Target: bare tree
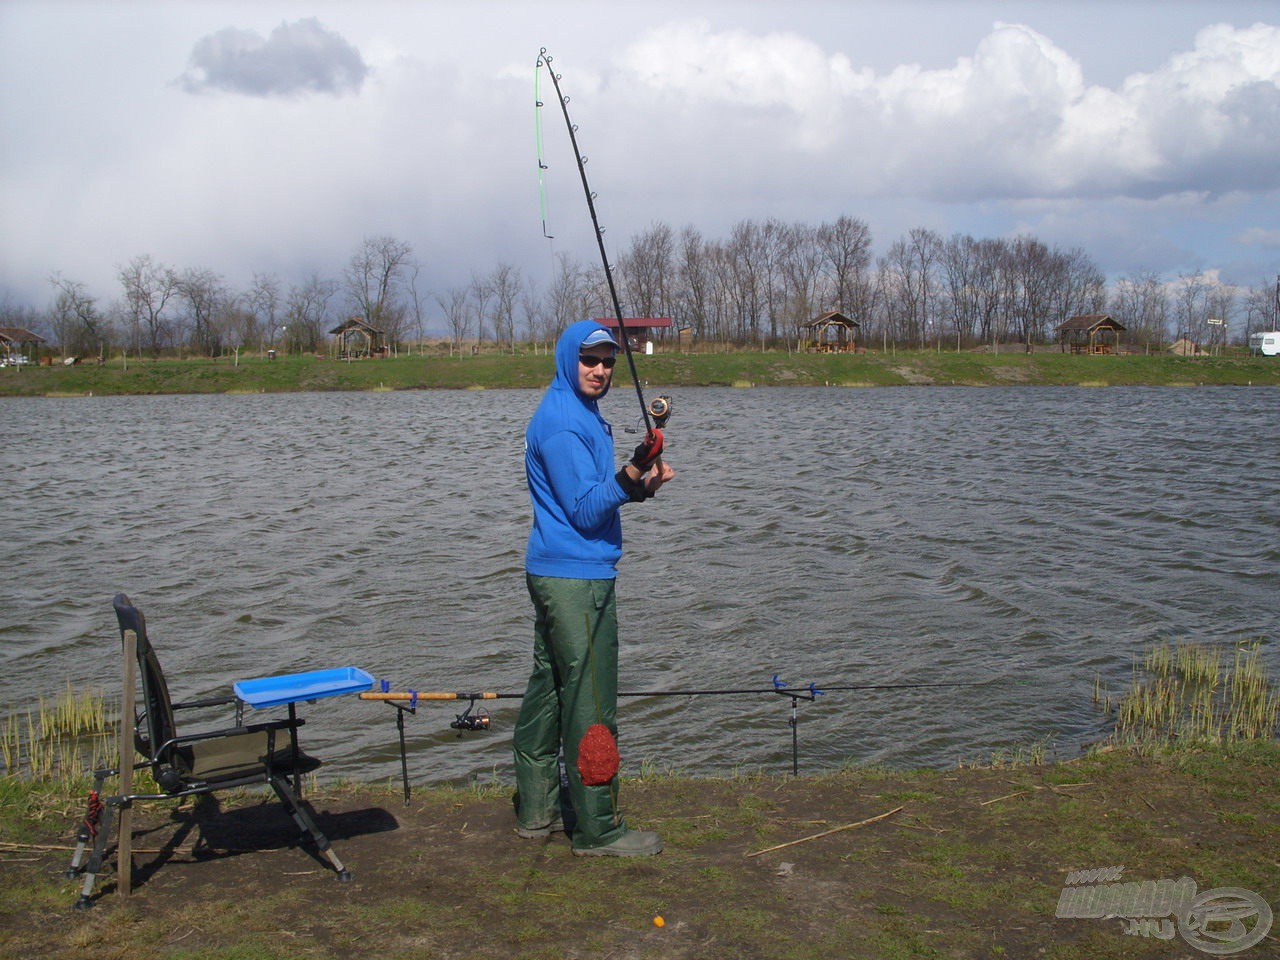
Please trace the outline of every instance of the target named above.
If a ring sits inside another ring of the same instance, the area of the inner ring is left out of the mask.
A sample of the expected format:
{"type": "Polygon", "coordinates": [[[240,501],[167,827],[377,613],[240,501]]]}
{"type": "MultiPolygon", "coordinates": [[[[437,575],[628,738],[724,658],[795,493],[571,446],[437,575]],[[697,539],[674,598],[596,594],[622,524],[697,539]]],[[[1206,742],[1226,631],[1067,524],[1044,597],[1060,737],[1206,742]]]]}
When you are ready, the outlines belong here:
{"type": "Polygon", "coordinates": [[[470,287],[455,287],[436,297],[436,301],[443,312],[450,334],[452,348],[461,354],[463,343],[469,332],[472,314],[469,302],[470,296],[470,287]]]}
{"type": "Polygon", "coordinates": [[[636,316],[651,317],[667,315],[671,298],[668,288],[673,272],[675,241],[671,228],[661,223],[654,223],[643,233],[632,238],[630,248],[619,258],[618,271],[629,303],[636,316]]]}
{"type": "Polygon", "coordinates": [[[741,342],[759,342],[761,332],[760,321],[764,308],[766,284],[766,242],[759,224],[751,220],[743,220],[733,226],[727,243],[723,248],[723,263],[727,282],[723,288],[728,297],[728,306],[732,315],[733,337],[741,342]]]}
{"type": "Polygon", "coordinates": [[[523,327],[525,339],[536,346],[542,332],[550,326],[546,299],[539,294],[535,286],[531,283],[526,283],[522,288],[520,296],[520,310],[523,320],[523,327]]]}
{"type": "Polygon", "coordinates": [[[775,218],[771,218],[761,224],[759,233],[761,264],[760,273],[762,285],[763,313],[768,326],[768,342],[777,343],[780,331],[780,322],[785,315],[789,295],[782,269],[792,232],[787,225],[775,218]]]}
{"type": "Polygon", "coordinates": [[[475,324],[477,347],[484,342],[486,331],[486,322],[488,318],[490,302],[493,294],[489,279],[473,274],[471,280],[469,301],[473,309],[473,317],[475,324]]]}
{"type": "Polygon", "coordinates": [[[50,324],[54,337],[66,355],[82,355],[96,352],[100,357],[105,356],[110,331],[105,319],[96,306],[96,299],[88,293],[87,287],[82,282],[69,280],[56,273],[49,280],[57,292],[50,316],[50,324]]]}
{"type": "Polygon", "coordinates": [[[427,335],[425,306],[427,297],[426,291],[419,289],[419,282],[421,270],[421,263],[413,262],[409,270],[409,278],[407,283],[409,312],[412,320],[412,335],[418,340],[420,355],[427,335]]]}
{"type": "Polygon", "coordinates": [[[1053,266],[1049,249],[1043,242],[1031,237],[1019,236],[1008,247],[1007,269],[1011,279],[1012,315],[1021,342],[1030,350],[1033,341],[1043,340],[1050,313],[1052,277],[1053,266]]]}
{"type": "Polygon", "coordinates": [[[239,342],[247,347],[255,346],[264,350],[266,343],[273,339],[273,334],[279,324],[282,295],[280,281],[275,275],[254,273],[251,287],[245,298],[246,316],[247,322],[240,332],[239,342]]]}
{"type": "Polygon", "coordinates": [[[691,226],[686,226],[680,233],[675,267],[677,279],[675,309],[685,323],[701,336],[711,336],[710,315],[711,281],[709,275],[709,258],[706,244],[701,233],[691,226]]]}
{"type": "Polygon", "coordinates": [[[240,294],[228,293],[222,300],[215,313],[215,327],[222,332],[222,349],[233,351],[238,361],[241,349],[256,349],[261,341],[261,328],[256,316],[249,305],[249,294],[240,294]]]}
{"type": "Polygon", "coordinates": [[[508,263],[500,263],[483,283],[491,297],[491,310],[490,319],[494,333],[495,339],[500,347],[513,347],[515,330],[515,307],[521,292],[522,282],[519,270],[508,263]]]}
{"type": "Polygon", "coordinates": [[[574,312],[574,319],[612,316],[614,311],[613,300],[607,277],[602,265],[596,264],[583,268],[582,283],[579,289],[579,295],[574,312]]]}
{"type": "Polygon", "coordinates": [[[709,311],[708,320],[709,336],[716,340],[721,341],[743,340],[744,336],[742,329],[742,312],[740,306],[740,296],[735,295],[736,291],[737,277],[733,258],[726,244],[721,242],[706,244],[705,253],[709,283],[708,300],[709,311]]]}
{"type": "Polygon", "coordinates": [[[1227,344],[1230,328],[1235,318],[1237,306],[1237,300],[1234,288],[1216,281],[1209,290],[1206,304],[1207,312],[1206,322],[1209,326],[1209,343],[1219,352],[1227,344]]]}
{"type": "Polygon", "coordinates": [[[914,228],[903,238],[893,244],[886,259],[893,287],[894,301],[890,306],[900,336],[911,342],[918,342],[924,348],[934,320],[933,311],[938,290],[938,270],[943,241],[936,232],[923,228],[914,228]]]}
{"type": "Polygon", "coordinates": [[[777,320],[781,311],[779,305],[779,282],[777,266],[780,259],[780,242],[782,226],[775,218],[759,223],[751,220],[739,222],[731,232],[728,250],[734,275],[742,285],[740,297],[735,297],[737,319],[744,338],[763,345],[778,338],[777,320]]]}
{"type": "Polygon", "coordinates": [[[396,349],[403,334],[403,328],[408,312],[404,296],[405,272],[410,265],[412,245],[388,236],[365,239],[351,260],[344,274],[347,286],[348,299],[354,311],[360,314],[372,326],[384,332],[390,345],[396,349]]]}
{"type": "Polygon", "coordinates": [[[189,268],[181,273],[176,279],[176,293],[185,305],[190,331],[189,346],[199,354],[212,357],[221,354],[225,335],[218,322],[227,294],[223,279],[211,270],[199,268],[189,268]]]}
{"type": "Polygon", "coordinates": [[[1169,302],[1166,286],[1158,275],[1151,270],[1118,279],[1113,292],[1110,311],[1127,330],[1132,340],[1143,343],[1147,349],[1163,350],[1168,332],[1169,302]]]}
{"type": "Polygon", "coordinates": [[[293,350],[311,352],[317,351],[325,341],[328,326],[333,319],[330,310],[330,303],[339,291],[339,284],[335,281],[322,279],[314,273],[300,285],[291,288],[286,298],[281,344],[285,351],[293,350]]]}
{"type": "Polygon", "coordinates": [[[866,304],[870,270],[872,263],[870,229],[864,221],[843,215],[833,222],[819,225],[815,238],[821,253],[830,286],[828,306],[860,321],[867,315],[866,304]]]}
{"type": "Polygon", "coordinates": [[[981,315],[982,291],[979,274],[982,264],[978,243],[972,236],[957,234],[948,239],[943,245],[940,255],[940,265],[958,349],[964,339],[973,337],[978,326],[981,315]]]}
{"type": "Polygon", "coordinates": [[[1056,317],[1064,320],[1070,316],[1080,314],[1095,314],[1104,311],[1107,300],[1106,279],[1091,257],[1081,248],[1073,248],[1066,251],[1056,251],[1056,265],[1059,270],[1059,281],[1056,292],[1056,317]]]}
{"type": "Polygon", "coordinates": [[[1178,329],[1178,337],[1190,341],[1198,350],[1208,337],[1209,326],[1207,320],[1212,316],[1209,307],[1211,289],[1215,282],[1202,271],[1192,274],[1180,274],[1174,286],[1174,314],[1178,329]]]}
{"type": "Polygon", "coordinates": [[[118,276],[123,288],[126,321],[129,327],[127,345],[135,353],[140,353],[144,345],[154,356],[158,356],[161,349],[170,339],[170,332],[167,328],[165,311],[177,291],[177,278],[173,270],[155,261],[148,255],[139,255],[119,269],[118,276]]]}
{"type": "Polygon", "coordinates": [[[1252,333],[1260,331],[1270,331],[1280,329],[1280,276],[1274,284],[1262,283],[1249,289],[1244,296],[1244,306],[1246,314],[1246,326],[1243,341],[1247,344],[1252,333]]]}
{"type": "Polygon", "coordinates": [[[781,254],[778,265],[783,300],[781,321],[788,336],[798,330],[800,324],[812,319],[820,312],[825,300],[825,282],[822,274],[823,256],[820,246],[816,241],[816,230],[803,224],[792,224],[783,231],[781,254]]]}
{"type": "Polygon", "coordinates": [[[589,273],[580,263],[568,254],[563,252],[556,255],[556,270],[550,287],[545,298],[544,325],[534,338],[553,342],[565,328],[575,320],[584,318],[590,311],[583,310],[589,297],[587,292],[590,281],[589,273]]]}

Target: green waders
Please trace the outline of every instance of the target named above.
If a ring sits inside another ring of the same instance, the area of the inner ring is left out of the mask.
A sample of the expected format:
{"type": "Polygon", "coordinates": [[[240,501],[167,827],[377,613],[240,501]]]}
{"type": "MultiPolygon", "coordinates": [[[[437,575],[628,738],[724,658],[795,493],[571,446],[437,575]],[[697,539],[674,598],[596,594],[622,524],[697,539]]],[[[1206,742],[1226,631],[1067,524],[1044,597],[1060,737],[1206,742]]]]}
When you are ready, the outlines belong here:
{"type": "Polygon", "coordinates": [[[584,786],[577,769],[578,745],[590,725],[603,722],[616,736],[618,641],[614,581],[526,576],[535,611],[534,668],[525,693],[513,737],[519,823],[522,827],[539,828],[561,818],[558,758],[562,743],[570,796],[576,819],[572,840],[575,848],[594,848],[612,843],[628,830],[617,812],[617,778],[603,786],[584,786]]]}

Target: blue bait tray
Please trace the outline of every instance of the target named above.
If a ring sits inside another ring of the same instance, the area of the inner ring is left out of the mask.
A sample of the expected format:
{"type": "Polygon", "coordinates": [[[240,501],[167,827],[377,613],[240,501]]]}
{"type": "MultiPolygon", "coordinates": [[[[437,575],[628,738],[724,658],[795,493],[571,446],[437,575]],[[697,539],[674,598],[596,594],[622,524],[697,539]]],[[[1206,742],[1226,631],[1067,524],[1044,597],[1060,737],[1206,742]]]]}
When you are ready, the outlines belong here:
{"type": "Polygon", "coordinates": [[[233,687],[236,697],[257,709],[305,700],[311,700],[368,690],[375,680],[368,672],[356,667],[345,667],[254,679],[235,682],[233,687]]]}

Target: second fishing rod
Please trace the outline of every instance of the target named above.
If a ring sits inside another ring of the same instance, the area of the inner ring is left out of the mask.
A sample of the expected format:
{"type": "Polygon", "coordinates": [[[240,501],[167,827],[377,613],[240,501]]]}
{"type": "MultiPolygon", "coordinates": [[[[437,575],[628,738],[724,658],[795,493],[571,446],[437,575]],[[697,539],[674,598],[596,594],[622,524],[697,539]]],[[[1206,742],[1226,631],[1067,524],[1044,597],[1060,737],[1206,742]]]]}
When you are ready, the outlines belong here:
{"type": "MultiPolygon", "coordinates": [[[[760,695],[785,697],[789,700],[790,714],[792,775],[799,775],[799,706],[801,702],[813,702],[830,691],[875,691],[993,686],[1004,681],[1000,678],[948,681],[906,681],[871,683],[841,683],[820,687],[815,683],[793,687],[774,674],[770,686],[753,687],[653,689],[617,692],[618,698],[633,698],[751,696],[760,695]]],[[[475,713],[477,701],[523,699],[522,693],[487,691],[392,691],[388,680],[381,680],[378,689],[359,694],[361,700],[380,701],[395,707],[402,773],[406,802],[410,794],[404,726],[404,713],[415,714],[420,703],[448,701],[465,702],[467,707],[449,724],[462,735],[463,731],[485,731],[491,729],[491,717],[485,709],[475,713]]]]}

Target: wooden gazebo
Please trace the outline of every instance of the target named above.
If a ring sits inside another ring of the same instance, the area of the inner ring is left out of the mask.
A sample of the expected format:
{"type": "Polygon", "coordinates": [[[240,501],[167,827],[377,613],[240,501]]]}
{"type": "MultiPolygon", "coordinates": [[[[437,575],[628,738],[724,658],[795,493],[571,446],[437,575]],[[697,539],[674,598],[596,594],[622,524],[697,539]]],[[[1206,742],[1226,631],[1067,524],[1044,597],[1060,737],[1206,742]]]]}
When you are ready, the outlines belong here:
{"type": "Polygon", "coordinates": [[[831,310],[823,313],[814,319],[801,325],[801,349],[819,352],[853,352],[856,347],[856,334],[861,324],[837,311],[831,310]]]}
{"type": "Polygon", "coordinates": [[[24,328],[10,327],[0,327],[0,353],[6,361],[23,352],[24,347],[34,347],[39,344],[46,342],[44,338],[24,328]]]}
{"type": "Polygon", "coordinates": [[[1063,352],[1069,348],[1072,354],[1110,354],[1118,352],[1120,333],[1126,328],[1107,314],[1074,315],[1055,329],[1063,352]]]}
{"type": "Polygon", "coordinates": [[[353,316],[337,327],[330,331],[330,335],[335,336],[338,359],[346,359],[385,356],[387,351],[384,331],[374,327],[361,316],[353,316]]]}

